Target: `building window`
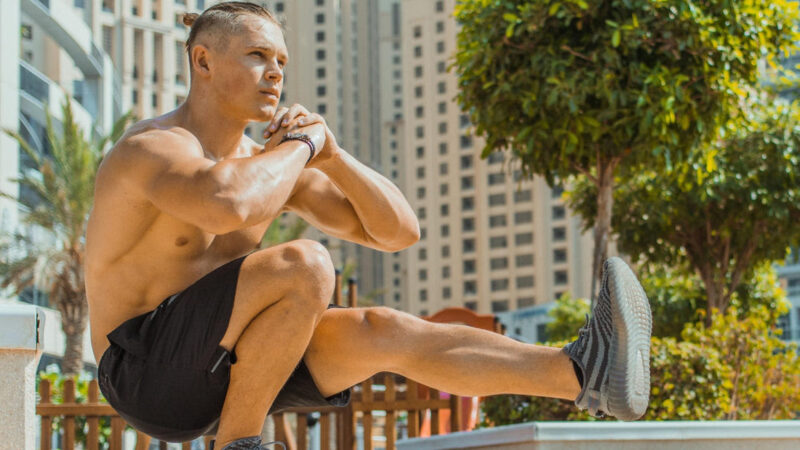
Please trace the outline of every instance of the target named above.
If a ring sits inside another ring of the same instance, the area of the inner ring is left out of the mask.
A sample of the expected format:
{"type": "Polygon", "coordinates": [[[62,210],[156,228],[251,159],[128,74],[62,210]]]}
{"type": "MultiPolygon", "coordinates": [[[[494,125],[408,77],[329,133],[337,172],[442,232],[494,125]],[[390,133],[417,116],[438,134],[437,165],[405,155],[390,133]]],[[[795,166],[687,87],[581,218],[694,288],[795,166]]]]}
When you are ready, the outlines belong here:
{"type": "Polygon", "coordinates": [[[425,248],[420,248],[418,252],[418,259],[422,261],[426,260],[427,258],[427,252],[425,248]]]}
{"type": "Polygon", "coordinates": [[[534,297],[521,297],[517,299],[517,308],[521,308],[531,306],[535,304],[535,300],[534,297]]]}
{"type": "Polygon", "coordinates": [[[442,94],[446,93],[446,84],[443,80],[442,82],[437,83],[437,89],[438,93],[442,94]]]}
{"type": "Polygon", "coordinates": [[[506,236],[493,236],[495,237],[490,237],[490,248],[494,249],[495,248],[506,248],[507,246],[507,240],[506,236]]]}
{"type": "Polygon", "coordinates": [[[502,214],[504,215],[494,215],[489,217],[489,223],[491,228],[498,227],[507,226],[506,215],[502,214]]]}
{"type": "Polygon", "coordinates": [[[464,176],[466,177],[461,177],[461,189],[464,190],[469,190],[473,188],[474,186],[474,177],[470,176],[464,176]]]}
{"type": "MultiPolygon", "coordinates": [[[[499,152],[494,152],[489,155],[487,159],[489,164],[495,164],[502,163],[504,159],[503,153],[499,152]]],[[[461,117],[463,123],[463,120],[466,116],[462,115],[461,117]]]]}
{"type": "Polygon", "coordinates": [[[493,173],[488,175],[488,184],[491,185],[496,185],[501,184],[505,182],[505,174],[501,172],[499,173],[493,173]]]}
{"type": "Polygon", "coordinates": [[[500,300],[498,301],[492,301],[491,305],[493,313],[502,312],[508,311],[509,307],[509,304],[508,300],[500,300]]]}
{"type": "Polygon", "coordinates": [[[552,207],[552,219],[555,220],[559,220],[565,218],[566,214],[564,206],[556,206],[552,207]]]}
{"type": "Polygon", "coordinates": [[[470,211],[474,210],[474,198],[472,197],[463,197],[461,203],[461,210],[464,211],[470,211]]]}
{"type": "Polygon", "coordinates": [[[420,269],[418,275],[420,281],[424,281],[427,280],[427,270],[425,269],[420,269]]]}
{"type": "Polygon", "coordinates": [[[463,170],[472,168],[473,164],[473,158],[470,154],[466,156],[461,156],[460,161],[460,168],[463,170]]]}
{"type": "Polygon", "coordinates": [[[508,258],[506,257],[499,257],[497,258],[492,258],[490,261],[490,266],[491,270],[499,270],[508,268],[508,258]]]}
{"type": "Polygon", "coordinates": [[[516,278],[516,282],[517,288],[529,288],[534,286],[534,277],[532,276],[522,276],[516,278]]]}
{"type": "Polygon", "coordinates": [[[440,195],[445,196],[443,195],[447,195],[449,190],[448,185],[449,184],[441,184],[440,187],[440,195]]]}
{"type": "Polygon", "coordinates": [[[467,232],[474,231],[475,227],[474,222],[475,224],[474,218],[462,218],[462,232],[467,232]]]}
{"type": "Polygon", "coordinates": [[[419,138],[423,138],[424,136],[424,128],[423,126],[420,126],[416,127],[416,137],[419,138]]]}
{"type": "Polygon", "coordinates": [[[438,103],[438,112],[441,114],[445,114],[447,111],[447,106],[446,102],[442,102],[438,103]]]}
{"type": "Polygon", "coordinates": [[[494,194],[490,195],[488,199],[489,204],[490,208],[492,206],[496,206],[505,205],[506,203],[506,197],[504,193],[497,193],[499,194],[494,194]]]}
{"type": "Polygon", "coordinates": [[[555,263],[565,262],[567,259],[567,250],[565,249],[555,249],[553,252],[553,259],[555,263]]]}
{"type": "Polygon", "coordinates": [[[449,205],[447,204],[444,204],[440,205],[440,215],[443,217],[447,217],[449,214],[449,205]]]}
{"type": "Polygon", "coordinates": [[[416,169],[416,175],[417,179],[421,179],[425,177],[425,167],[423,166],[421,166],[416,169]]]}
{"type": "Polygon", "coordinates": [[[415,117],[420,118],[422,118],[424,115],[424,107],[422,106],[417,106],[415,109],[415,117]]]}
{"type": "Polygon", "coordinates": [[[154,94],[151,95],[151,103],[153,108],[157,108],[158,106],[158,95],[154,93],[154,94]]]}
{"type": "Polygon", "coordinates": [[[414,69],[414,73],[415,77],[420,78],[423,76],[423,70],[422,66],[416,66],[414,69]]]}
{"type": "Polygon", "coordinates": [[[562,187],[560,186],[556,186],[552,188],[551,193],[551,198],[556,199],[560,199],[564,191],[562,187]]]}
{"type": "Polygon", "coordinates": [[[422,27],[418,25],[413,28],[413,34],[414,38],[420,38],[422,34],[422,27]]]}
{"type": "Polygon", "coordinates": [[[532,254],[525,254],[521,255],[516,255],[515,260],[516,267],[525,267],[532,266],[534,261],[533,256],[532,254]]]}
{"type": "Polygon", "coordinates": [[[443,21],[437,21],[435,26],[436,30],[437,33],[441,33],[444,32],[445,25],[443,21]]]}
{"type": "Polygon", "coordinates": [[[316,14],[316,23],[319,24],[324,24],[325,22],[325,16],[323,13],[320,13],[316,14]]]}
{"type": "Polygon", "coordinates": [[[450,255],[450,247],[448,246],[444,246],[441,248],[441,252],[442,258],[448,258],[450,255]]]}
{"type": "Polygon", "coordinates": [[[323,115],[327,113],[327,109],[326,104],[319,104],[317,107],[317,111],[319,114],[323,114],[323,115]]]}
{"type": "Polygon", "coordinates": [[[318,61],[325,60],[326,56],[326,53],[324,49],[318,49],[316,52],[316,58],[318,61]]]}
{"type": "Polygon", "coordinates": [[[435,11],[438,12],[443,12],[444,10],[444,3],[442,0],[438,0],[435,4],[435,11]]]}
{"type": "Polygon", "coordinates": [[[462,135],[460,138],[460,145],[462,149],[467,149],[472,148],[473,143],[472,136],[462,135]]]}
{"type": "Polygon", "coordinates": [[[425,219],[426,217],[426,211],[425,207],[420,207],[419,209],[418,207],[418,212],[417,214],[419,219],[425,219]]]}
{"type": "Polygon", "coordinates": [[[421,187],[417,188],[417,198],[419,199],[423,199],[425,196],[425,189],[424,187],[421,187]]]}
{"type": "Polygon", "coordinates": [[[316,41],[319,42],[324,42],[325,40],[325,32],[323,31],[317,31],[316,34],[316,41]]]}
{"type": "Polygon", "coordinates": [[[442,238],[443,237],[448,237],[450,233],[449,230],[449,225],[447,224],[442,224],[440,230],[442,238]]]}
{"type": "Polygon", "coordinates": [[[326,0],[316,0],[316,5],[319,6],[324,6],[324,1],[326,0]]]}
{"type": "Polygon", "coordinates": [[[439,134],[446,134],[447,132],[447,123],[445,122],[440,122],[438,126],[438,130],[439,134]]]}
{"type": "MultiPolygon", "coordinates": [[[[423,302],[428,300],[427,294],[427,290],[425,289],[421,289],[419,292],[419,300],[423,302]]],[[[427,313],[428,312],[424,310],[420,312],[422,315],[426,315],[427,313]]]]}
{"type": "Polygon", "coordinates": [[[491,282],[491,289],[493,292],[498,291],[503,291],[508,290],[509,286],[509,281],[506,277],[501,279],[492,279],[491,282]]]}
{"type": "Polygon", "coordinates": [[[326,94],[326,87],[324,86],[318,86],[317,89],[317,95],[320,96],[325,96],[326,94]]]}
{"type": "Polygon", "coordinates": [[[445,52],[445,45],[444,41],[439,41],[438,43],[437,41],[436,47],[437,53],[441,53],[440,54],[445,52]]]}
{"type": "Polygon", "coordinates": [[[533,241],[533,234],[531,233],[521,233],[515,235],[515,245],[524,245],[531,244],[533,241]]]}
{"type": "Polygon", "coordinates": [[[442,278],[445,279],[449,279],[451,275],[451,271],[450,266],[443,266],[442,269],[442,278]]]}
{"type": "Polygon", "coordinates": [[[395,287],[399,287],[400,285],[400,279],[398,278],[394,278],[393,280],[393,284],[395,287]]]}
{"type": "Polygon", "coordinates": [[[446,63],[443,61],[439,61],[437,64],[437,73],[442,74],[446,72],[446,63]]]}
{"type": "Polygon", "coordinates": [[[514,194],[514,202],[518,203],[521,202],[528,202],[532,200],[532,191],[530,190],[524,190],[520,191],[515,191],[514,194]]]}
{"type": "MultiPolygon", "coordinates": [[[[275,5],[275,11],[278,13],[283,13],[284,11],[284,3],[282,2],[277,2],[275,5]]],[[[198,9],[200,9],[199,6],[198,9]]]]}
{"type": "Polygon", "coordinates": [[[473,239],[465,239],[463,240],[462,241],[462,253],[470,253],[475,251],[475,240],[473,239]]]}
{"type": "Polygon", "coordinates": [[[532,212],[530,211],[523,211],[519,212],[514,213],[514,220],[515,224],[522,224],[531,223],[532,221],[532,212]]]}
{"type": "Polygon", "coordinates": [[[423,88],[422,86],[418,86],[414,88],[415,96],[417,98],[422,98],[423,94],[423,88]]]}
{"type": "Polygon", "coordinates": [[[132,91],[132,103],[134,104],[138,104],[138,90],[134,89],[132,91]]]}
{"type": "Polygon", "coordinates": [[[419,58],[420,57],[422,56],[422,47],[420,46],[415,46],[414,49],[414,56],[419,58]]]}
{"type": "Polygon", "coordinates": [[[467,260],[463,261],[463,273],[466,274],[472,274],[476,272],[476,264],[475,260],[467,260]]]}
{"type": "MultiPolygon", "coordinates": [[[[477,295],[477,285],[476,281],[471,280],[469,281],[465,281],[463,284],[464,295],[468,296],[477,295]]],[[[476,306],[469,307],[466,302],[464,306],[474,311],[476,308],[476,306]]]]}
{"type": "Polygon", "coordinates": [[[446,142],[441,142],[439,145],[439,154],[442,155],[446,155],[448,147],[446,142]]]}
{"type": "Polygon", "coordinates": [[[567,284],[568,280],[567,272],[565,271],[557,271],[554,273],[555,283],[557,285],[563,285],[567,284]]]}
{"type": "Polygon", "coordinates": [[[443,287],[442,291],[442,295],[443,299],[450,299],[452,296],[452,292],[450,287],[443,287]]]}
{"type": "Polygon", "coordinates": [[[563,227],[555,227],[557,228],[553,228],[553,240],[557,242],[564,241],[566,238],[566,229],[563,227]]]}
{"type": "Polygon", "coordinates": [[[419,159],[424,157],[424,147],[420,146],[416,148],[416,157],[419,159]]]}

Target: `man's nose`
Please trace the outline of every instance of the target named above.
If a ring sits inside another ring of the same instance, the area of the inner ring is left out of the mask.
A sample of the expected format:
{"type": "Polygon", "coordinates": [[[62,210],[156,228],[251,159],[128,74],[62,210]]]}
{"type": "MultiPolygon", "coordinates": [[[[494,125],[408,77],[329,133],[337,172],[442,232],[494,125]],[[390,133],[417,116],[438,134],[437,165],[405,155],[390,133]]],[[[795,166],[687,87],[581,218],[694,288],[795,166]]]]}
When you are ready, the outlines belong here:
{"type": "Polygon", "coordinates": [[[278,64],[272,64],[265,70],[265,78],[270,80],[277,81],[282,80],[283,76],[283,71],[278,64]]]}

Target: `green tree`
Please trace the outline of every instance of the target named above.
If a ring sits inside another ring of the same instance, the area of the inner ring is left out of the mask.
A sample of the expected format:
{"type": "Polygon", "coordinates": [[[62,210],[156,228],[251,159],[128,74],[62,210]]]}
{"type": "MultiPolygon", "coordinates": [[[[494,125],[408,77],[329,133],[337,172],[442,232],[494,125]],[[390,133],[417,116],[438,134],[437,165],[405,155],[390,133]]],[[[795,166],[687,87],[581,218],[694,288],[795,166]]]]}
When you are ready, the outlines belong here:
{"type": "Polygon", "coordinates": [[[519,161],[524,175],[542,174],[549,183],[581,173],[596,186],[594,271],[593,284],[599,277],[600,264],[605,257],[613,207],[613,191],[617,172],[634,167],[667,168],[686,157],[698,144],[716,137],[716,130],[738,111],[745,87],[757,83],[759,60],[774,66],[778,53],[791,54],[800,40],[797,6],[789,1],[721,0],[694,1],[688,0],[460,0],[454,14],[461,25],[455,62],[460,90],[457,99],[476,127],[476,133],[486,138],[483,155],[508,148],[519,161]]]}
{"type": "MultiPolygon", "coordinates": [[[[689,265],[702,281],[705,289],[707,316],[714,307],[724,311],[743,282],[755,276],[754,270],[762,263],[785,259],[789,245],[800,243],[800,105],[777,104],[753,107],[739,122],[739,127],[713,144],[700,149],[684,164],[676,166],[672,171],[643,170],[631,175],[626,183],[619,186],[615,193],[614,227],[621,251],[632,257],[671,267],[689,265]]],[[[585,218],[592,218],[596,187],[590,182],[577,183],[569,202],[585,218]]]]}
{"type": "Polygon", "coordinates": [[[552,320],[546,324],[547,341],[570,341],[577,338],[579,329],[584,325],[586,316],[591,313],[591,307],[590,302],[586,299],[572,297],[569,293],[564,293],[556,302],[556,306],[547,313],[552,320]]]}
{"type": "Polygon", "coordinates": [[[62,105],[63,119],[60,135],[54,127],[51,116],[47,114],[46,134],[52,157],[41,156],[15,131],[3,130],[15,139],[36,166],[12,181],[28,188],[36,194],[34,199],[13,196],[6,193],[0,193],[2,197],[16,201],[24,213],[20,221],[27,226],[46,230],[50,243],[36,241],[29,235],[15,232],[12,236],[6,232],[0,241],[0,287],[5,288],[11,286],[15,295],[32,286],[48,293],[50,305],[61,313],[62,328],[66,336],[66,345],[62,368],[65,375],[79,374],[83,366],[83,336],[88,320],[88,305],[86,299],[83,264],[85,256],[85,231],[93,199],[95,177],[106,145],[117,140],[133,117],[131,113],[126,114],[115,123],[110,135],[88,140],[74,119],[70,99],[62,105]]]}

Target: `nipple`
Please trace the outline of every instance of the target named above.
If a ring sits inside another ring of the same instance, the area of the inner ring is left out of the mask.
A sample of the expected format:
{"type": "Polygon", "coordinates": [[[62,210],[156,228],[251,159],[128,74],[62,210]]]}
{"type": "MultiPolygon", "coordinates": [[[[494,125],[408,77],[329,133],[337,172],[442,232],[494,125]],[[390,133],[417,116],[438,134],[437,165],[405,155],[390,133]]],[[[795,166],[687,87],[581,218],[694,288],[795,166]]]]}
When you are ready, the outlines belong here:
{"type": "Polygon", "coordinates": [[[179,236],[175,241],[175,245],[180,247],[185,245],[189,242],[188,238],[187,238],[183,236],[179,236]]]}

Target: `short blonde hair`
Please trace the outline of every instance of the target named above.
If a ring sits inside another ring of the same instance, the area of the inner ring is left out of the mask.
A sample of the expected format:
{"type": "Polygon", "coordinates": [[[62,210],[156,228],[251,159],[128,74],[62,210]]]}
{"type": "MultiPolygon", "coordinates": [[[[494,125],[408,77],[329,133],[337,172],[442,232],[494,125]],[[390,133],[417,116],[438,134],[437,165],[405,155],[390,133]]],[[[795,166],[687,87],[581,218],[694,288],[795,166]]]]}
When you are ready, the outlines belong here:
{"type": "Polygon", "coordinates": [[[270,20],[282,29],[281,24],[271,12],[260,5],[248,2],[230,1],[217,4],[206,9],[201,14],[193,13],[186,13],[183,17],[183,24],[192,27],[185,47],[186,51],[190,54],[198,35],[202,33],[210,33],[214,34],[217,42],[222,42],[222,37],[236,33],[242,17],[246,15],[252,15],[270,20]]]}

